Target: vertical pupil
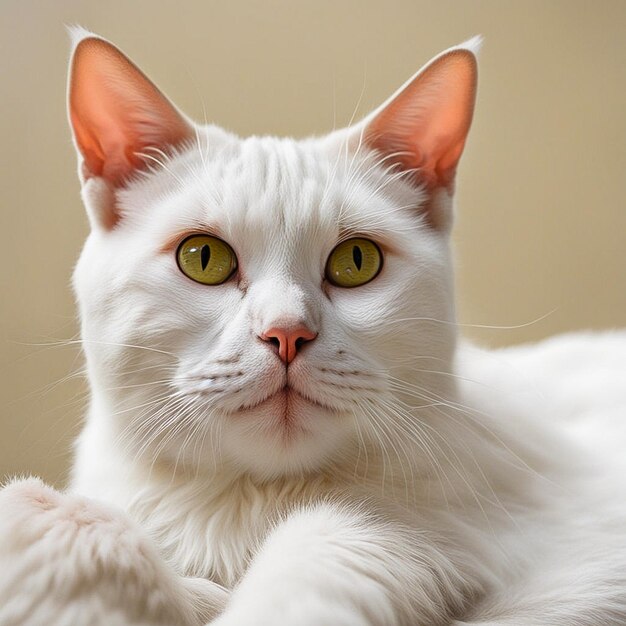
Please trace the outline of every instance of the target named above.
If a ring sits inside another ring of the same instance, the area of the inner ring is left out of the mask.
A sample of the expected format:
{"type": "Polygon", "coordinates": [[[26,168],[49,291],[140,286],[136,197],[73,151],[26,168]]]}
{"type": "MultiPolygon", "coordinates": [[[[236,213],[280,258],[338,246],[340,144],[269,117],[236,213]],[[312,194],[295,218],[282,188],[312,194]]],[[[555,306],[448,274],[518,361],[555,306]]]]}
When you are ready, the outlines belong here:
{"type": "Polygon", "coordinates": [[[358,271],[360,271],[362,266],[362,252],[359,246],[355,245],[352,250],[353,260],[356,267],[358,271]]]}
{"type": "Polygon", "coordinates": [[[210,245],[206,244],[202,246],[201,251],[201,263],[203,272],[206,268],[209,262],[211,254],[210,245]]]}

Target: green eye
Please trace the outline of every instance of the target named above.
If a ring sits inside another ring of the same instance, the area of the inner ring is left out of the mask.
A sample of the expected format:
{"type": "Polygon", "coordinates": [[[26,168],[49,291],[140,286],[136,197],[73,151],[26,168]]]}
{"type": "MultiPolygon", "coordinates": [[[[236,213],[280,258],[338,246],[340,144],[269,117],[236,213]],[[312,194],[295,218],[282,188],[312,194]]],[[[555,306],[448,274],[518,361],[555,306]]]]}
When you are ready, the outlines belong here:
{"type": "Polygon", "coordinates": [[[370,240],[361,238],[353,238],[340,243],[331,253],[326,264],[326,278],[336,286],[348,288],[364,285],[375,278],[382,268],[382,253],[376,244],[370,240]]]}
{"type": "Polygon", "coordinates": [[[226,281],[237,268],[237,260],[235,254],[228,244],[218,238],[206,235],[192,235],[183,241],[179,246],[177,252],[177,260],[180,270],[187,276],[197,282],[207,285],[217,285],[226,281]]]}

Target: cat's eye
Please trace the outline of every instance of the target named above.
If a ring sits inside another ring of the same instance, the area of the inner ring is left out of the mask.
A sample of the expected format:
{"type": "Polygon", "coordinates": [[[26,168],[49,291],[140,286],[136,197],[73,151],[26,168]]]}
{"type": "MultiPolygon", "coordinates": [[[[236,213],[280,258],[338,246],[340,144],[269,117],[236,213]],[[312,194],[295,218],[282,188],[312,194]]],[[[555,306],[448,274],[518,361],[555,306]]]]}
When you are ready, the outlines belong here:
{"type": "Polygon", "coordinates": [[[334,285],[347,288],[361,286],[373,280],[381,270],[383,259],[381,251],[373,241],[362,238],[351,238],[337,245],[329,256],[326,267],[326,278],[334,285]]]}
{"type": "Polygon", "coordinates": [[[226,281],[237,268],[237,259],[231,247],[222,240],[208,235],[192,235],[184,240],[179,246],[177,252],[177,260],[180,270],[187,276],[197,282],[207,285],[217,285],[226,281]]]}

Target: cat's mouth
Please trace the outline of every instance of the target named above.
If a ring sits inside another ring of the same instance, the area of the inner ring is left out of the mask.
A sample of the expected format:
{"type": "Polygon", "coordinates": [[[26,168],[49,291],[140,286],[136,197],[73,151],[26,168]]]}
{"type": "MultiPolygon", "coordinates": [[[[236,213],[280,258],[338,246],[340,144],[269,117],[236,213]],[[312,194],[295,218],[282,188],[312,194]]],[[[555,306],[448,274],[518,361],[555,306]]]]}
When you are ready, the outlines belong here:
{"type": "Polygon", "coordinates": [[[279,410],[286,419],[290,419],[291,415],[297,408],[303,404],[307,404],[328,411],[335,411],[332,407],[296,389],[287,382],[283,387],[260,400],[254,403],[241,406],[236,412],[240,413],[252,411],[256,409],[267,408],[279,410]]]}

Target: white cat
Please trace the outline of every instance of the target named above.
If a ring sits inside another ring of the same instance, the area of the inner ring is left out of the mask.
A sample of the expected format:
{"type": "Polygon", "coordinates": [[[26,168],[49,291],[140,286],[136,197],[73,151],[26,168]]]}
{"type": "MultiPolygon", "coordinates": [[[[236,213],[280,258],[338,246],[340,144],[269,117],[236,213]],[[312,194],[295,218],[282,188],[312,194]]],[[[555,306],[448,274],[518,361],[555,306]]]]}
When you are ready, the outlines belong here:
{"type": "Polygon", "coordinates": [[[76,29],[69,87],[69,112],[79,159],[82,194],[92,228],[74,275],[91,390],[91,407],[78,443],[71,493],[62,495],[34,479],[14,482],[0,492],[0,624],[200,625],[212,619],[221,626],[315,626],[481,624],[592,626],[626,624],[626,421],[626,334],[572,335],[533,346],[488,353],[457,342],[449,239],[455,171],[471,123],[476,87],[476,39],[440,54],[364,121],[326,136],[299,141],[269,137],[239,138],[214,126],[198,127],[179,112],[117,48],[90,33],[76,29]]]}

